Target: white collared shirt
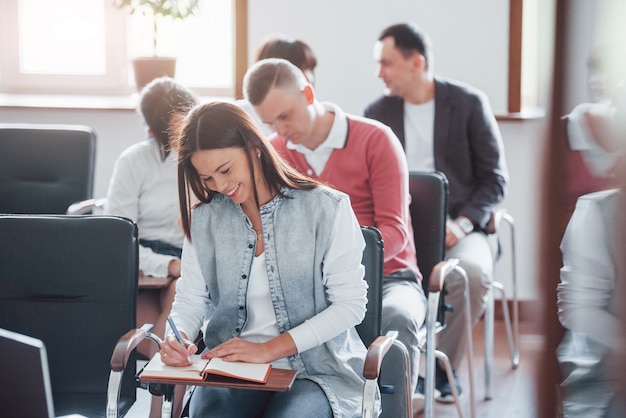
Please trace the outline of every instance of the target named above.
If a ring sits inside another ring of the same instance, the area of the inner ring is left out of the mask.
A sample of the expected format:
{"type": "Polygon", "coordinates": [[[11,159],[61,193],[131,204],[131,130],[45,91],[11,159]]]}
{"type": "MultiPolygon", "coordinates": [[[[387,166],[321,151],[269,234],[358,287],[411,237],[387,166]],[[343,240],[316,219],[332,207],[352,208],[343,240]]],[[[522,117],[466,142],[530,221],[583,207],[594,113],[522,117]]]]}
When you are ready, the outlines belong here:
{"type": "MultiPolygon", "coordinates": [[[[312,150],[301,144],[295,144],[288,140],[285,146],[289,149],[295,150],[303,154],[307,162],[313,169],[318,176],[322,173],[327,162],[334,149],[341,149],[345,147],[348,131],[348,121],[346,115],[336,104],[326,102],[322,104],[327,110],[335,115],[334,121],[328,136],[316,149],[312,150]]],[[[313,174],[312,172],[306,172],[309,176],[313,174]]]]}

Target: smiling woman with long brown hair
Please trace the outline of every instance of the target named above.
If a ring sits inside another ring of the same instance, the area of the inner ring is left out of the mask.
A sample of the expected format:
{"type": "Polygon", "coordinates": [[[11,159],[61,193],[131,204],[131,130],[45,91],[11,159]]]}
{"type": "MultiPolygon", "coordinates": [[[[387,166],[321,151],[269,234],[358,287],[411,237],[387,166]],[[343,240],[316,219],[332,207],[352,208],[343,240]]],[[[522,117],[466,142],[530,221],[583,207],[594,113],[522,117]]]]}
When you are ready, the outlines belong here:
{"type": "Polygon", "coordinates": [[[178,134],[180,208],[186,241],[183,247],[182,270],[172,310],[172,318],[183,336],[185,348],[170,334],[160,349],[165,364],[185,366],[188,354],[198,351],[192,341],[206,320],[210,318],[203,333],[207,348],[202,357],[256,363],[271,363],[277,367],[297,370],[297,379],[292,389],[284,393],[204,387],[196,387],[190,402],[190,415],[195,416],[235,417],[250,416],[285,417],[360,417],[363,380],[362,371],[366,350],[354,327],[360,323],[365,313],[367,287],[361,262],[364,240],[347,195],[327,187],[294,171],[281,159],[246,113],[237,106],[226,102],[212,102],[193,109],[184,120],[178,134]]]}

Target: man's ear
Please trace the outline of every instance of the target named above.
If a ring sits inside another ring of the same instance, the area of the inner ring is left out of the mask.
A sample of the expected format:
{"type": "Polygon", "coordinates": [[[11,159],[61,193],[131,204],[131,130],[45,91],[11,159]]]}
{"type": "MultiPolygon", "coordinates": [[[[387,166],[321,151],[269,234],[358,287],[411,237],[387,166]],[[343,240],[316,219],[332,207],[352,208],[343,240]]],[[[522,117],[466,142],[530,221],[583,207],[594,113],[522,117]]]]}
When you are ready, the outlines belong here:
{"type": "Polygon", "coordinates": [[[308,105],[313,104],[315,97],[313,89],[310,85],[306,85],[303,90],[303,92],[305,95],[308,105]]]}
{"type": "Polygon", "coordinates": [[[412,56],[411,58],[413,62],[414,66],[414,68],[421,71],[425,71],[427,70],[426,65],[426,61],[425,57],[421,54],[417,52],[415,52],[412,56]]]}

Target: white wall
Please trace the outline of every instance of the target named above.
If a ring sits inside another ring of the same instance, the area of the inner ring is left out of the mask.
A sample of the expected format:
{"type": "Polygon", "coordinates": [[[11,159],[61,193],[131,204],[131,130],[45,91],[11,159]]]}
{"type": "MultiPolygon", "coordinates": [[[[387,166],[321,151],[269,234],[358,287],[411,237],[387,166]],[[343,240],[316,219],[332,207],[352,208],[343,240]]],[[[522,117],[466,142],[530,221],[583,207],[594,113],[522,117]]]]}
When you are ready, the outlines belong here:
{"type": "Polygon", "coordinates": [[[391,24],[412,20],[422,27],[431,37],[435,53],[435,71],[449,77],[458,78],[483,90],[487,93],[496,112],[503,113],[506,109],[508,50],[508,0],[447,0],[443,1],[425,0],[338,0],[299,1],[285,0],[249,1],[249,55],[251,63],[257,47],[267,35],[274,33],[284,33],[303,40],[312,47],[318,59],[318,67],[316,71],[316,89],[319,99],[337,102],[347,112],[361,113],[365,104],[381,94],[383,85],[376,77],[376,69],[372,54],[373,46],[383,28],[391,24]]]}
{"type": "MultiPolygon", "coordinates": [[[[497,114],[504,112],[506,101],[508,30],[508,0],[448,0],[444,1],[372,0],[319,0],[307,2],[284,0],[249,0],[249,32],[250,60],[254,55],[254,49],[267,34],[281,32],[300,38],[311,45],[318,58],[316,89],[319,99],[334,101],[349,112],[359,114],[367,103],[382,92],[382,84],[375,78],[375,66],[372,56],[372,47],[380,31],[387,25],[410,19],[421,25],[431,35],[435,50],[435,68],[438,73],[470,83],[486,91],[497,114]]],[[[520,298],[537,299],[537,284],[539,205],[537,198],[540,185],[539,168],[545,135],[545,120],[500,122],[510,173],[510,186],[504,205],[515,218],[520,298]]],[[[115,159],[129,145],[144,138],[138,116],[133,110],[83,110],[0,108],[0,122],[75,123],[92,126],[97,132],[98,140],[94,194],[99,197],[105,195],[115,159]]],[[[508,257],[506,253],[502,264],[497,271],[498,279],[511,289],[510,278],[505,267],[508,257]]]]}

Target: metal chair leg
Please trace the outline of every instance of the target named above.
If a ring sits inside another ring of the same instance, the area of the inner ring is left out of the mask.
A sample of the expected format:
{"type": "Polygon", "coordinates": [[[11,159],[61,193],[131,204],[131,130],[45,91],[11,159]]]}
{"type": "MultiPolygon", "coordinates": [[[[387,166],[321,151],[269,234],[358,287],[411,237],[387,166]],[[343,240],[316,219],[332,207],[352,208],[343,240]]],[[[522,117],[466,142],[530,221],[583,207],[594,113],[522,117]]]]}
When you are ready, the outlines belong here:
{"type": "MultiPolygon", "coordinates": [[[[439,302],[440,292],[430,290],[428,297],[428,302],[426,323],[427,331],[425,379],[425,401],[424,418],[432,418],[434,414],[435,366],[435,357],[442,359],[451,387],[459,415],[462,416],[462,410],[454,381],[454,377],[447,357],[444,353],[438,352],[435,347],[435,326],[439,302]]],[[[441,270],[441,277],[446,277],[449,271],[454,271],[462,277],[464,285],[464,298],[465,304],[464,308],[466,319],[466,325],[468,333],[467,340],[468,369],[469,379],[470,414],[471,418],[475,418],[476,407],[475,402],[474,374],[472,361],[473,355],[472,324],[470,312],[470,301],[468,277],[464,269],[458,265],[458,259],[449,259],[441,270]]]]}
{"type": "Polygon", "coordinates": [[[408,350],[404,344],[401,341],[395,340],[393,342],[394,347],[401,352],[404,359],[404,365],[406,381],[404,383],[406,389],[405,394],[406,397],[405,402],[407,406],[406,412],[408,418],[412,418],[413,416],[412,402],[411,381],[411,371],[410,356],[408,350]]]}
{"type": "MultiPolygon", "coordinates": [[[[508,343],[512,364],[512,368],[515,369],[519,364],[518,334],[517,334],[519,318],[515,308],[514,313],[513,325],[511,321],[505,290],[503,285],[498,282],[494,282],[492,286],[501,293],[501,298],[504,317],[508,343]],[[514,335],[514,329],[516,332],[514,335]]],[[[514,306],[518,302],[514,299],[514,306]]]]}
{"type": "Polygon", "coordinates": [[[428,296],[427,320],[426,352],[425,375],[425,391],[424,418],[434,418],[434,400],[435,378],[435,354],[436,348],[434,343],[436,338],[435,327],[440,296],[439,292],[431,292],[428,296]]]}
{"type": "MultiPolygon", "coordinates": [[[[470,417],[475,418],[476,414],[475,392],[473,364],[473,347],[472,326],[472,322],[470,306],[470,294],[468,277],[464,269],[457,265],[454,269],[464,280],[464,298],[465,302],[464,307],[466,320],[467,334],[467,346],[468,366],[470,413],[470,417]]],[[[451,387],[454,386],[454,380],[449,380],[451,383],[451,387]]]]}
{"type": "MultiPolygon", "coordinates": [[[[516,348],[511,350],[512,356],[512,366],[515,370],[518,367],[520,359],[519,352],[519,305],[518,296],[516,259],[515,238],[515,225],[513,217],[509,214],[505,213],[502,218],[506,222],[509,224],[510,230],[511,258],[511,273],[513,288],[513,335],[516,348]]],[[[513,347],[511,343],[509,347],[513,347]]]]}
{"type": "MultiPolygon", "coordinates": [[[[517,291],[515,233],[514,220],[512,216],[502,209],[498,212],[496,222],[496,233],[499,233],[500,223],[503,221],[509,225],[510,232],[511,264],[511,274],[513,289],[513,322],[511,322],[507,299],[504,287],[500,282],[494,280],[489,287],[484,319],[485,323],[485,399],[488,400],[492,399],[492,380],[493,374],[494,340],[495,290],[499,291],[501,300],[509,348],[513,369],[517,368],[520,360],[519,349],[519,307],[517,291]]],[[[494,259],[494,274],[497,261],[494,259]]]]}
{"type": "Polygon", "coordinates": [[[494,328],[495,322],[494,317],[495,305],[493,285],[492,283],[487,292],[487,299],[484,317],[484,326],[485,332],[484,336],[485,340],[484,344],[485,360],[484,366],[485,368],[485,400],[491,400],[493,362],[494,354],[494,328]]]}

